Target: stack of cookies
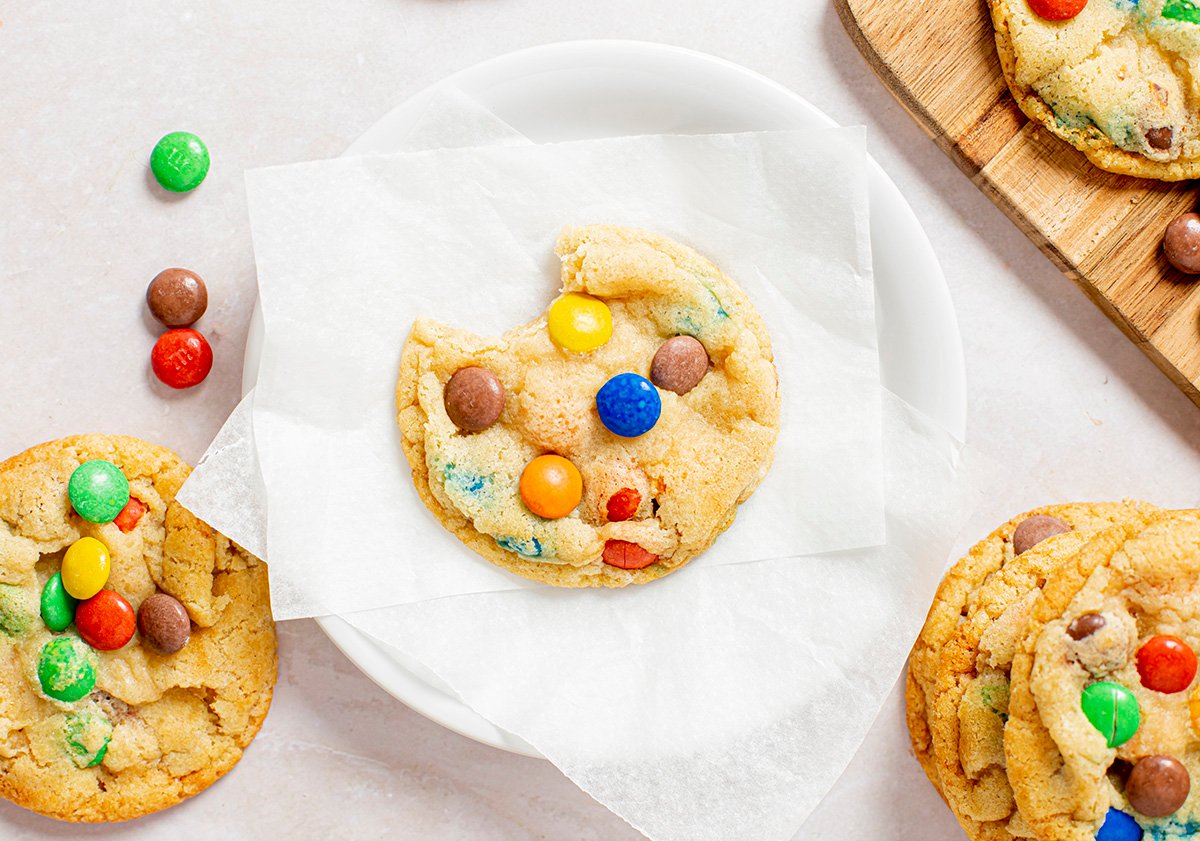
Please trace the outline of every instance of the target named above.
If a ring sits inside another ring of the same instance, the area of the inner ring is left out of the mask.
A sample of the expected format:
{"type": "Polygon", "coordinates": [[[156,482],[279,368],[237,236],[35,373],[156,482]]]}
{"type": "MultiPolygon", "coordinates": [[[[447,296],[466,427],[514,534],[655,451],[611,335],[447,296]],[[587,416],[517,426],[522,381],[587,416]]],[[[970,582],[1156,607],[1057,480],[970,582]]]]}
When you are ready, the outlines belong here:
{"type": "Polygon", "coordinates": [[[1200,639],[1200,511],[1165,511],[1142,502],[1068,504],[1035,510],[1010,520],[981,541],[945,575],[910,658],[906,693],[909,730],[917,759],[970,838],[997,841],[1012,839],[1129,841],[1192,837],[1200,832],[1200,792],[1189,784],[1200,771],[1200,690],[1195,679],[1200,639]]]}

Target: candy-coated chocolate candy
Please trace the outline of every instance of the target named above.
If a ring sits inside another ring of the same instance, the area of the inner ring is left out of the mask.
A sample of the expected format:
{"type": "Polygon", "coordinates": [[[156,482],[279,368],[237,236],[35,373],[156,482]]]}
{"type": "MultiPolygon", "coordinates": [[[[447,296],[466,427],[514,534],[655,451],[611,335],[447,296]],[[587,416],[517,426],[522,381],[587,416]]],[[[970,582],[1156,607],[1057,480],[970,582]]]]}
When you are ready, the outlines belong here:
{"type": "Polygon", "coordinates": [[[147,304],[153,316],[168,328],[187,327],[200,319],[206,310],[208,301],[207,290],[203,280],[192,271],[181,268],[166,268],[152,280],[147,289],[147,304]]]}
{"type": "Polygon", "coordinates": [[[645,378],[633,373],[621,373],[609,379],[597,393],[596,404],[600,420],[609,431],[621,437],[637,437],[649,431],[658,421],[661,411],[661,399],[655,387],[645,378]]]}
{"type": "Polygon", "coordinates": [[[1046,539],[1056,535],[1071,531],[1072,527],[1064,521],[1058,518],[1045,515],[1034,515],[1022,521],[1015,530],[1012,538],[1014,553],[1019,555],[1046,539]]]}
{"type": "Polygon", "coordinates": [[[82,537],[74,542],[68,549],[64,556],[61,568],[61,577],[63,585],[68,594],[79,600],[87,600],[100,591],[108,579],[110,571],[110,557],[107,547],[100,541],[92,537],[82,537]]]}
{"type": "Polygon", "coordinates": [[[1080,615],[1073,620],[1067,627],[1067,634],[1074,640],[1079,641],[1088,637],[1100,630],[1107,624],[1103,615],[1093,612],[1080,615]]]}
{"type": "Polygon", "coordinates": [[[1136,698],[1129,689],[1117,683],[1105,681],[1089,685],[1082,691],[1081,702],[1082,710],[1092,725],[1105,737],[1108,747],[1115,748],[1129,740],[1137,730],[1140,724],[1140,711],[1136,698]]]}
{"type": "Polygon", "coordinates": [[[1190,647],[1178,637],[1167,635],[1157,635],[1147,640],[1138,650],[1136,656],[1137,669],[1143,686],[1162,693],[1173,693],[1183,691],[1189,687],[1197,672],[1197,657],[1190,647]]]}
{"type": "Polygon", "coordinates": [[[181,649],[190,639],[190,618],[184,606],[176,599],[165,593],[155,593],[142,602],[138,610],[138,628],[144,642],[161,652],[167,654],[173,653],[181,649]]]}
{"type": "Polygon", "coordinates": [[[15,585],[0,584],[0,633],[10,637],[15,637],[25,634],[33,626],[32,606],[25,590],[15,585]]]}
{"type": "Polygon", "coordinates": [[[86,712],[68,716],[64,728],[64,738],[67,749],[74,763],[80,768],[94,767],[100,764],[106,755],[113,731],[111,723],[101,715],[86,712]]]}
{"type": "Polygon", "coordinates": [[[146,505],[136,498],[130,496],[130,500],[113,521],[119,530],[123,533],[128,533],[136,527],[141,518],[148,509],[146,505]]]}
{"type": "Polygon", "coordinates": [[[82,641],[70,636],[63,636],[51,640],[42,648],[38,665],[38,675],[42,690],[47,696],[63,702],[74,702],[90,693],[95,687],[95,668],[92,661],[93,654],[82,641]]]}
{"type": "Polygon", "coordinates": [[[1143,836],[1143,831],[1133,817],[1118,809],[1110,807],[1106,815],[1104,822],[1095,837],[1097,841],[1140,841],[1143,836]]]}
{"type": "Polygon", "coordinates": [[[468,433],[482,431],[496,422],[502,413],[505,402],[505,391],[498,377],[488,369],[476,366],[461,368],[451,377],[444,389],[444,404],[451,421],[461,430],[468,433]]]}
{"type": "Polygon", "coordinates": [[[641,504],[641,495],[636,489],[628,488],[622,488],[616,492],[607,500],[606,507],[607,519],[612,522],[626,521],[635,515],[641,504]]]}
{"type": "Polygon", "coordinates": [[[1193,733],[1197,738],[1200,738],[1200,687],[1196,687],[1190,694],[1188,702],[1189,714],[1190,721],[1193,733]]]}
{"type": "Polygon", "coordinates": [[[42,591],[40,601],[40,613],[45,624],[51,631],[60,632],[66,629],[73,621],[78,601],[68,593],[63,585],[60,573],[56,573],[47,580],[42,591]]]}
{"type": "Polygon", "coordinates": [[[1166,0],[1162,8],[1161,14],[1164,19],[1175,20],[1195,25],[1200,25],[1200,9],[1193,0],[1166,0]]]}
{"type": "Polygon", "coordinates": [[[76,611],[75,624],[81,638],[93,648],[103,651],[117,650],[127,644],[132,637],[136,628],[136,616],[129,602],[113,590],[102,589],[92,597],[80,603],[76,611]]]}
{"type": "Polygon", "coordinates": [[[548,329],[552,340],[564,350],[579,353],[586,353],[601,347],[611,338],[613,327],[611,311],[605,303],[595,298],[577,293],[567,293],[551,304],[548,315],[548,329]]]}
{"type": "Polygon", "coordinates": [[[1169,756],[1155,755],[1141,758],[1134,766],[1126,782],[1124,793],[1129,803],[1136,811],[1148,817],[1164,817],[1177,811],[1186,800],[1190,789],[1190,778],[1187,770],[1179,761],[1169,756]]]}
{"type": "Polygon", "coordinates": [[[1155,127],[1147,130],[1144,135],[1148,145],[1152,148],[1162,151],[1170,148],[1173,140],[1173,128],[1169,127],[1155,127]]]}
{"type": "Polygon", "coordinates": [[[117,465],[105,460],[89,460],[79,465],[73,472],[68,483],[68,496],[74,510],[84,519],[94,523],[107,523],[112,521],[129,501],[129,483],[117,465]]]}
{"type": "Polygon", "coordinates": [[[1029,0],[1030,9],[1037,15],[1045,20],[1056,21],[1068,20],[1078,15],[1087,4],[1088,0],[1029,0]]]}
{"type": "Polygon", "coordinates": [[[198,385],[208,376],[213,364],[213,353],[205,337],[193,328],[169,330],[158,338],[153,348],[151,356],[152,369],[159,380],[172,388],[183,389],[198,385]]]}
{"type": "Polygon", "coordinates": [[[621,569],[632,570],[645,568],[658,560],[658,556],[646,550],[638,544],[622,540],[610,539],[605,544],[602,557],[604,563],[621,569]]]}
{"type": "Polygon", "coordinates": [[[710,362],[707,352],[702,344],[692,336],[682,335],[671,338],[660,347],[653,357],[650,370],[650,380],[658,387],[682,395],[695,388],[707,372],[710,362]]]}
{"type": "Polygon", "coordinates": [[[1168,224],[1164,234],[1163,245],[1164,253],[1170,263],[1180,271],[1189,274],[1200,273],[1200,214],[1191,212],[1180,215],[1168,224]]]}
{"type": "Polygon", "coordinates": [[[164,189],[174,192],[187,192],[199,186],[206,176],[210,165],[210,156],[207,148],[200,138],[191,132],[178,131],[167,134],[158,141],[152,152],[150,166],[157,181],[164,189]]]}
{"type": "Polygon", "coordinates": [[[580,502],[582,495],[582,478],[577,468],[568,459],[552,454],[537,456],[525,468],[520,479],[519,488],[522,499],[531,512],[543,518],[555,519],[567,516],[580,502]]]}

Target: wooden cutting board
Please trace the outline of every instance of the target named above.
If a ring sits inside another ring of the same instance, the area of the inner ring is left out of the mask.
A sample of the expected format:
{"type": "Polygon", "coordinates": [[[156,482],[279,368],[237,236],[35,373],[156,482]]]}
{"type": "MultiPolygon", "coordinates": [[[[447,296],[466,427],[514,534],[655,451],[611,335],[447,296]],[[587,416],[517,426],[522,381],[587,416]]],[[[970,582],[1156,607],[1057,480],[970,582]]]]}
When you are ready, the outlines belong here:
{"type": "Polygon", "coordinates": [[[1200,281],[1175,270],[1162,255],[1161,238],[1166,224],[1177,215],[1196,208],[1196,182],[1167,183],[1109,174],[1091,165],[1084,155],[1025,117],[1007,90],[999,64],[985,0],[834,0],[843,24],[876,73],[927,133],[1063,272],[1070,278],[1196,403],[1200,406],[1200,281]]]}

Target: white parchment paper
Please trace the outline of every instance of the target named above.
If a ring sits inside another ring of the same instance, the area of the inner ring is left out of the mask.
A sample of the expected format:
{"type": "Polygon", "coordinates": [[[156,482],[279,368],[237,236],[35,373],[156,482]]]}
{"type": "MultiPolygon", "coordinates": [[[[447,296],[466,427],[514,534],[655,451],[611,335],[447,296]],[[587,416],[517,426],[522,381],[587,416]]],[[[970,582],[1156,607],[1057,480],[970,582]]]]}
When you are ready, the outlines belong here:
{"type": "Polygon", "coordinates": [[[428,514],[414,492],[400,448],[392,396],[400,346],[414,318],[429,315],[486,334],[499,333],[542,312],[560,285],[552,241],[562,224],[605,221],[651,228],[698,247],[744,287],[769,322],[785,408],[774,468],[729,532],[694,564],[715,565],[873,545],[883,542],[878,370],[868,239],[863,134],[854,128],[803,132],[627,138],[531,147],[479,148],[342,159],[249,172],[248,193],[266,332],[253,410],[254,433],[267,494],[267,539],[275,616],[285,618],[345,612],[446,596],[534,586],[493,567],[466,550],[428,514]]]}

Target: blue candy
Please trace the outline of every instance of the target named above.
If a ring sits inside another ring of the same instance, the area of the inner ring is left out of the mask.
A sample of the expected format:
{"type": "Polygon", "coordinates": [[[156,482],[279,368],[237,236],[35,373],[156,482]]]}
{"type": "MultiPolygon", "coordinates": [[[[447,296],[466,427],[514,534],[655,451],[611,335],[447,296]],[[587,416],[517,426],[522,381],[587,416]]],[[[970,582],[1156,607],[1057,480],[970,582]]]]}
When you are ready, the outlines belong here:
{"type": "Polygon", "coordinates": [[[596,404],[600,419],[606,428],[616,435],[629,438],[638,437],[653,428],[659,418],[661,410],[661,399],[654,385],[646,379],[633,373],[622,373],[612,377],[596,394],[596,404]]]}
{"type": "Polygon", "coordinates": [[[1123,811],[1110,807],[1106,815],[1104,823],[1095,836],[1096,841],[1140,841],[1143,836],[1143,831],[1133,817],[1123,811]]]}

